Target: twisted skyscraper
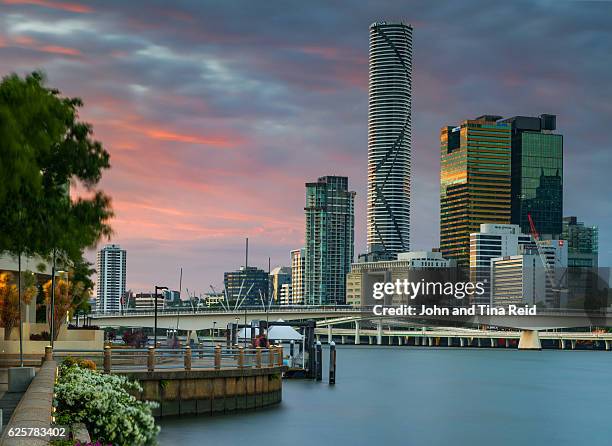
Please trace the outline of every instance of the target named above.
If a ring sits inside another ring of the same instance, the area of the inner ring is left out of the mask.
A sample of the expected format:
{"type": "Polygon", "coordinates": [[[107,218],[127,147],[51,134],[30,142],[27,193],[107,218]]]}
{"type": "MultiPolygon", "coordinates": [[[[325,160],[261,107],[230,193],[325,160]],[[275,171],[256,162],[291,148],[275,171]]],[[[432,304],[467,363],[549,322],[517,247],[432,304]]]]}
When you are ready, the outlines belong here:
{"type": "Polygon", "coordinates": [[[409,251],[410,235],[411,112],[412,96],[412,27],[403,23],[378,22],[370,25],[369,60],[368,158],[367,240],[369,252],[383,250],[389,254],[409,251]]]}

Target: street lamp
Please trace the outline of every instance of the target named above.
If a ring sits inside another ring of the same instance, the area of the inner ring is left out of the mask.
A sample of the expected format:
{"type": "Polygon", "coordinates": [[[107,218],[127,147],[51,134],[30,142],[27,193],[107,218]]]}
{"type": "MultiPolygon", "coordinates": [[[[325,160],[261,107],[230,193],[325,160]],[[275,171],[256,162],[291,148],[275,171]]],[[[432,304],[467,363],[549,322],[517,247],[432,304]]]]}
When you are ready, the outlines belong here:
{"type": "Polygon", "coordinates": [[[158,291],[161,290],[168,290],[168,287],[162,286],[155,286],[154,307],[154,348],[157,348],[157,331],[158,311],[158,291]]]}

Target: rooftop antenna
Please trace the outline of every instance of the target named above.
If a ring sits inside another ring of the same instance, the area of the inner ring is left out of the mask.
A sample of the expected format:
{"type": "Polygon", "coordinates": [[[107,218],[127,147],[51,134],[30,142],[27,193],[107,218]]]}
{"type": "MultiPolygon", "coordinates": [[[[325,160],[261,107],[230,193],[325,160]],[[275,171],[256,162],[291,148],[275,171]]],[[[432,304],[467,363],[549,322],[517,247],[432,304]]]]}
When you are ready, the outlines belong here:
{"type": "MultiPolygon", "coordinates": [[[[181,266],[180,270],[179,287],[179,299],[180,301],[182,290],[182,280],[183,270],[181,266]]],[[[189,294],[188,292],[187,294],[189,294]]]]}
{"type": "Polygon", "coordinates": [[[245,269],[249,268],[248,267],[248,254],[249,240],[247,236],[246,241],[246,245],[245,262],[245,269]]]}

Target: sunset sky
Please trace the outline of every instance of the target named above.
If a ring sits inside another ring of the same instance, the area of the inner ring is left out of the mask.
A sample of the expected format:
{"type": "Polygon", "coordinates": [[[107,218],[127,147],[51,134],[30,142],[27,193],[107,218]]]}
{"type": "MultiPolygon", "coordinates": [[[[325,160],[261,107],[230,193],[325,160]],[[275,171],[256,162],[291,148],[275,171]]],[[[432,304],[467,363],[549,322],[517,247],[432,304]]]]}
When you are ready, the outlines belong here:
{"type": "Polygon", "coordinates": [[[600,1],[361,1],[355,2],[297,1],[104,1],[0,0],[0,75],[44,70],[50,85],[86,102],[80,116],[94,125],[95,134],[111,154],[112,169],[105,174],[101,186],[113,199],[115,236],[111,240],[128,250],[127,286],[133,290],[150,290],[155,284],[178,288],[179,268],[184,268],[183,288],[196,293],[209,291],[209,283],[221,289],[224,271],[235,269],[244,263],[244,237],[250,238],[250,264],[267,268],[269,255],[273,265],[289,265],[289,250],[302,247],[304,237],[304,183],[325,175],[347,175],[351,189],[356,190],[356,254],[364,251],[367,156],[367,89],[368,25],[377,20],[401,20],[414,25],[412,249],[438,247],[439,127],[483,114],[514,115],[557,114],[557,131],[565,136],[565,213],[600,227],[600,265],[608,266],[612,257],[612,216],[610,179],[612,172],[612,3],[600,1]]]}

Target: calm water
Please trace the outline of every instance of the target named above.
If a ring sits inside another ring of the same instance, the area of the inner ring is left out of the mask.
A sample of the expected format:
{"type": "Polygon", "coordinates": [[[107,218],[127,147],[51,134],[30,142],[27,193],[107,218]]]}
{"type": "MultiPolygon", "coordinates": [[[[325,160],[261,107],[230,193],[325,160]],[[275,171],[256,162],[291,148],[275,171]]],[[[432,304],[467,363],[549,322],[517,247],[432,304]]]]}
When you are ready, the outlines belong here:
{"type": "Polygon", "coordinates": [[[284,381],[282,405],[262,411],[212,417],[185,417],[160,420],[162,428],[159,438],[160,445],[241,445],[269,443],[300,446],[385,445],[518,445],[553,445],[612,444],[612,352],[558,351],[520,352],[515,350],[398,348],[356,347],[340,347],[338,351],[337,386],[307,381],[284,381]]]}

